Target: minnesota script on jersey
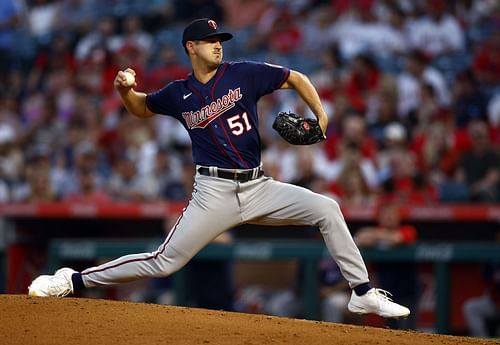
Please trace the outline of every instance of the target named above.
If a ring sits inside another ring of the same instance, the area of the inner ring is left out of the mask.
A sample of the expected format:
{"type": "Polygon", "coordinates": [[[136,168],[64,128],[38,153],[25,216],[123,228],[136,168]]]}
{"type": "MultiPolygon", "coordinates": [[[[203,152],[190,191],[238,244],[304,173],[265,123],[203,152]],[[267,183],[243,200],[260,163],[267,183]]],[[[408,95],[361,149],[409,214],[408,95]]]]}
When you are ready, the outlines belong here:
{"type": "Polygon", "coordinates": [[[195,164],[206,166],[216,166],[222,168],[230,168],[247,169],[259,166],[261,159],[261,143],[258,131],[259,121],[257,111],[257,101],[263,96],[279,89],[288,78],[290,71],[284,67],[265,63],[249,62],[224,62],[219,67],[213,78],[205,84],[201,83],[191,73],[186,80],[173,81],[157,92],[149,94],[146,99],[147,105],[152,112],[174,117],[181,122],[188,131],[192,142],[193,159],[195,164]]]}

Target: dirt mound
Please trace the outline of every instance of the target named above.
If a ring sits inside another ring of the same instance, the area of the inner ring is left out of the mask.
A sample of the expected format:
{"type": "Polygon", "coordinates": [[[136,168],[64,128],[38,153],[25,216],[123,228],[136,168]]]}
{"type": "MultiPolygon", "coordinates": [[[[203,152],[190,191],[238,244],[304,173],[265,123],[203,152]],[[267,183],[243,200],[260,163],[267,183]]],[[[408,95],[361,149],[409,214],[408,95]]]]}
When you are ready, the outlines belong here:
{"type": "Polygon", "coordinates": [[[58,344],[64,345],[99,344],[139,345],[164,344],[239,344],[252,345],[275,344],[301,345],[324,344],[360,345],[365,344],[396,345],[407,344],[460,345],[473,344],[500,344],[496,342],[470,338],[445,336],[328,323],[322,322],[198,309],[81,298],[34,298],[16,295],[0,295],[0,344],[5,345],[58,344]]]}

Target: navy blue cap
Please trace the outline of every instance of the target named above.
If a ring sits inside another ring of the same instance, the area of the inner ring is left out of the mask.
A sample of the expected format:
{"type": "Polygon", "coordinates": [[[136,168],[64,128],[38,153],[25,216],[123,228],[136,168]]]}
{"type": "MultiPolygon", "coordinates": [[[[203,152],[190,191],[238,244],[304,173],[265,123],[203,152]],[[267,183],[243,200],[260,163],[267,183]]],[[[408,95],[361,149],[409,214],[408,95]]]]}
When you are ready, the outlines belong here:
{"type": "Polygon", "coordinates": [[[229,40],[234,36],[231,34],[226,32],[222,32],[218,31],[218,26],[216,22],[208,18],[200,18],[202,19],[197,19],[191,22],[184,30],[182,39],[182,43],[185,48],[186,41],[191,41],[207,39],[211,37],[219,37],[221,41],[225,41],[229,40]]]}

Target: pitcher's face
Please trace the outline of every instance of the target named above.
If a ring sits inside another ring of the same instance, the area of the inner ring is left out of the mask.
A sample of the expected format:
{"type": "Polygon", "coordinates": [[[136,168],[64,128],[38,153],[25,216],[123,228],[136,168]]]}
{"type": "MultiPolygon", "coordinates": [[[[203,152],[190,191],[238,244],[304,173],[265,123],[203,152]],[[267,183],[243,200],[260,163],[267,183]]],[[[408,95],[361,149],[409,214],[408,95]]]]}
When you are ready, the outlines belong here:
{"type": "Polygon", "coordinates": [[[223,50],[220,38],[216,37],[214,37],[203,40],[194,41],[193,48],[195,54],[199,59],[205,63],[210,67],[218,67],[222,61],[223,55],[223,50]]]}

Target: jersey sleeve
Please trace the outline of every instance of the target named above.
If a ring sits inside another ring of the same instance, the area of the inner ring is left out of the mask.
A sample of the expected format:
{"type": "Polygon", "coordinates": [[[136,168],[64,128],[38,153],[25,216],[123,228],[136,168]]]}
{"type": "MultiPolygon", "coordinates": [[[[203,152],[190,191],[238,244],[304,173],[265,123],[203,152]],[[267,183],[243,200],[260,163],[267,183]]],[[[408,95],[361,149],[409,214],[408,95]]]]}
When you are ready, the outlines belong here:
{"type": "Polygon", "coordinates": [[[152,112],[156,114],[167,115],[177,117],[177,114],[172,90],[171,84],[169,84],[161,89],[157,91],[147,94],[146,99],[146,105],[148,109],[152,112]]]}
{"type": "Polygon", "coordinates": [[[257,99],[276,90],[279,89],[288,78],[290,73],[289,69],[282,66],[265,63],[248,62],[246,66],[250,75],[250,80],[252,80],[256,93],[257,99]]]}

